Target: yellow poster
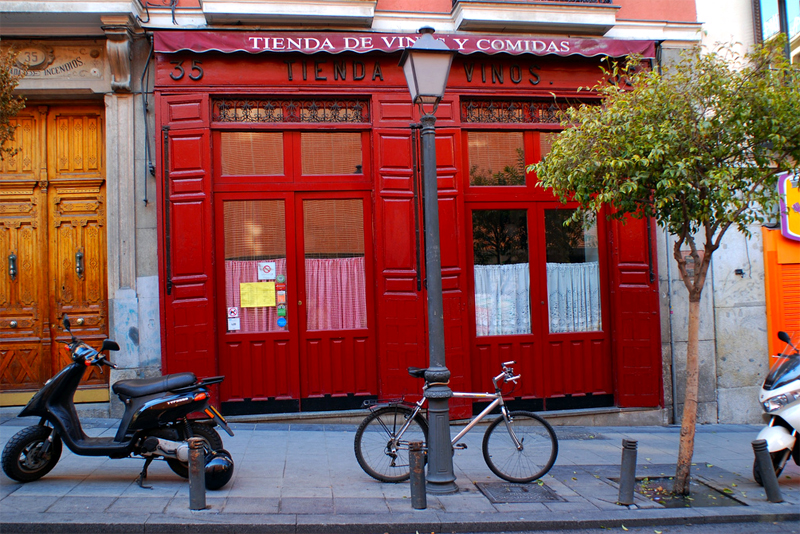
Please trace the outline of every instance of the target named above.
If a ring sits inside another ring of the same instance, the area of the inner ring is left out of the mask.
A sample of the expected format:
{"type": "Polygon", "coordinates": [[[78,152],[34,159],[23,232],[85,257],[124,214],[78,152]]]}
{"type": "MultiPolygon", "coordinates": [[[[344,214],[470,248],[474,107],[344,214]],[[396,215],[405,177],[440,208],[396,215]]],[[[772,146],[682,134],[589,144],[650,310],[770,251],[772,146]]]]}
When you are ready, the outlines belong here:
{"type": "Polygon", "coordinates": [[[272,307],[276,306],[275,286],[275,282],[256,282],[254,283],[240,283],[240,306],[244,308],[263,307],[272,307]]]}

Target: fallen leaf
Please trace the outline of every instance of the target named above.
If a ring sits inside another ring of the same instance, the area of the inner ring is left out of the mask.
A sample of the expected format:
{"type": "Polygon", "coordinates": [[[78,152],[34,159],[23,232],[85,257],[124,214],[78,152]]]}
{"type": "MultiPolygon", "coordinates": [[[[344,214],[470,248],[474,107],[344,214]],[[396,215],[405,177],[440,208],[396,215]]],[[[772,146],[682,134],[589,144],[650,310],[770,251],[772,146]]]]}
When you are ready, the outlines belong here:
{"type": "Polygon", "coordinates": [[[737,487],[737,484],[733,483],[732,484],[731,483],[732,487],[737,487]]]}
{"type": "Polygon", "coordinates": [[[628,531],[628,529],[623,525],[621,525],[621,527],[623,530],[628,531]]]}
{"type": "Polygon", "coordinates": [[[662,534],[662,531],[656,530],[654,530],[654,533],[657,534],[662,534]]]}
{"type": "Polygon", "coordinates": [[[713,464],[708,463],[707,462],[706,467],[710,468],[713,467],[713,464]]]}

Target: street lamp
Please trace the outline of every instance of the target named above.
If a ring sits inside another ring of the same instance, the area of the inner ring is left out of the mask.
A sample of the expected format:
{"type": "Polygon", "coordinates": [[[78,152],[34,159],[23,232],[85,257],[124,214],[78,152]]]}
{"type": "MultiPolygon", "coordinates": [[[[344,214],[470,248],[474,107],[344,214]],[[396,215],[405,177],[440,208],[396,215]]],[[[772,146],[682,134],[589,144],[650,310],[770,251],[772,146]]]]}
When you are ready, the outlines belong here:
{"type": "Polygon", "coordinates": [[[429,407],[428,464],[427,491],[434,494],[444,494],[457,492],[452,459],[448,399],[453,396],[449,385],[450,373],[446,366],[445,357],[441,265],[439,234],[438,199],[435,142],[435,112],[444,93],[454,53],[446,44],[433,37],[433,28],[425,27],[418,30],[421,35],[413,45],[403,51],[399,65],[403,68],[413,103],[418,104],[421,112],[421,130],[424,206],[425,255],[429,342],[429,366],[424,376],[429,386],[425,392],[429,407]],[[430,111],[425,111],[425,105],[433,106],[430,111]]]}

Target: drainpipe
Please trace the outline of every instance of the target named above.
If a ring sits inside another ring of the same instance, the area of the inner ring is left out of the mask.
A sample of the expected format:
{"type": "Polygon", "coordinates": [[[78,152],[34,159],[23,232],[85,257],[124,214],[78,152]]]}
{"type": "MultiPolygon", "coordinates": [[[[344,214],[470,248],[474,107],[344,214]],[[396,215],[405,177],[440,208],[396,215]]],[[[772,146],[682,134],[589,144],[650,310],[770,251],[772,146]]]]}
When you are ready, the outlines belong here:
{"type": "Polygon", "coordinates": [[[670,253],[670,235],[665,228],[666,257],[668,292],[669,315],[668,319],[669,329],[670,361],[671,372],[672,398],[673,415],[672,424],[678,424],[677,405],[677,393],[674,343],[673,332],[672,289],[671,261],[672,257],[670,253]]]}

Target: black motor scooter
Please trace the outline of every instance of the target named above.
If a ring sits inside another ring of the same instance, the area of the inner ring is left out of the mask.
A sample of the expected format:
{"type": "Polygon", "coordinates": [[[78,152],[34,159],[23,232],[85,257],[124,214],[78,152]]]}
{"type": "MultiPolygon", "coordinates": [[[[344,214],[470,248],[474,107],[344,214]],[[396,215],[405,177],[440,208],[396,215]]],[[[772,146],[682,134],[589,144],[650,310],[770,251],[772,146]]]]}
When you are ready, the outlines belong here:
{"type": "Polygon", "coordinates": [[[48,381],[33,397],[17,417],[41,416],[40,424],[22,429],[8,441],[2,453],[2,468],[8,477],[20,482],[36,481],[52,470],[60,459],[63,441],[74,454],[82,456],[107,456],[111,458],[123,458],[138,455],[146,460],[137,482],[143,488],[149,465],[155,459],[165,459],[173,471],[184,478],[188,477],[189,438],[198,437],[203,440],[206,452],[206,488],[219,489],[229,481],[233,473],[233,462],[214,426],[219,425],[232,437],[233,433],[221,415],[209,402],[210,395],[207,386],[222,382],[222,376],[208,378],[198,381],[193,373],[184,372],[151,379],[120,380],[111,387],[126,407],[115,437],[89,437],[84,433],[74,405],[74,395],[86,369],[92,365],[116,368],[101,352],[118,351],[120,346],[114,341],[105,339],[99,352],[75,337],[71,332],[69,319],[65,315],[63,325],[73,338],[65,347],[73,361],[48,381]],[[207,420],[189,420],[187,416],[195,412],[205,413],[207,420]]]}

